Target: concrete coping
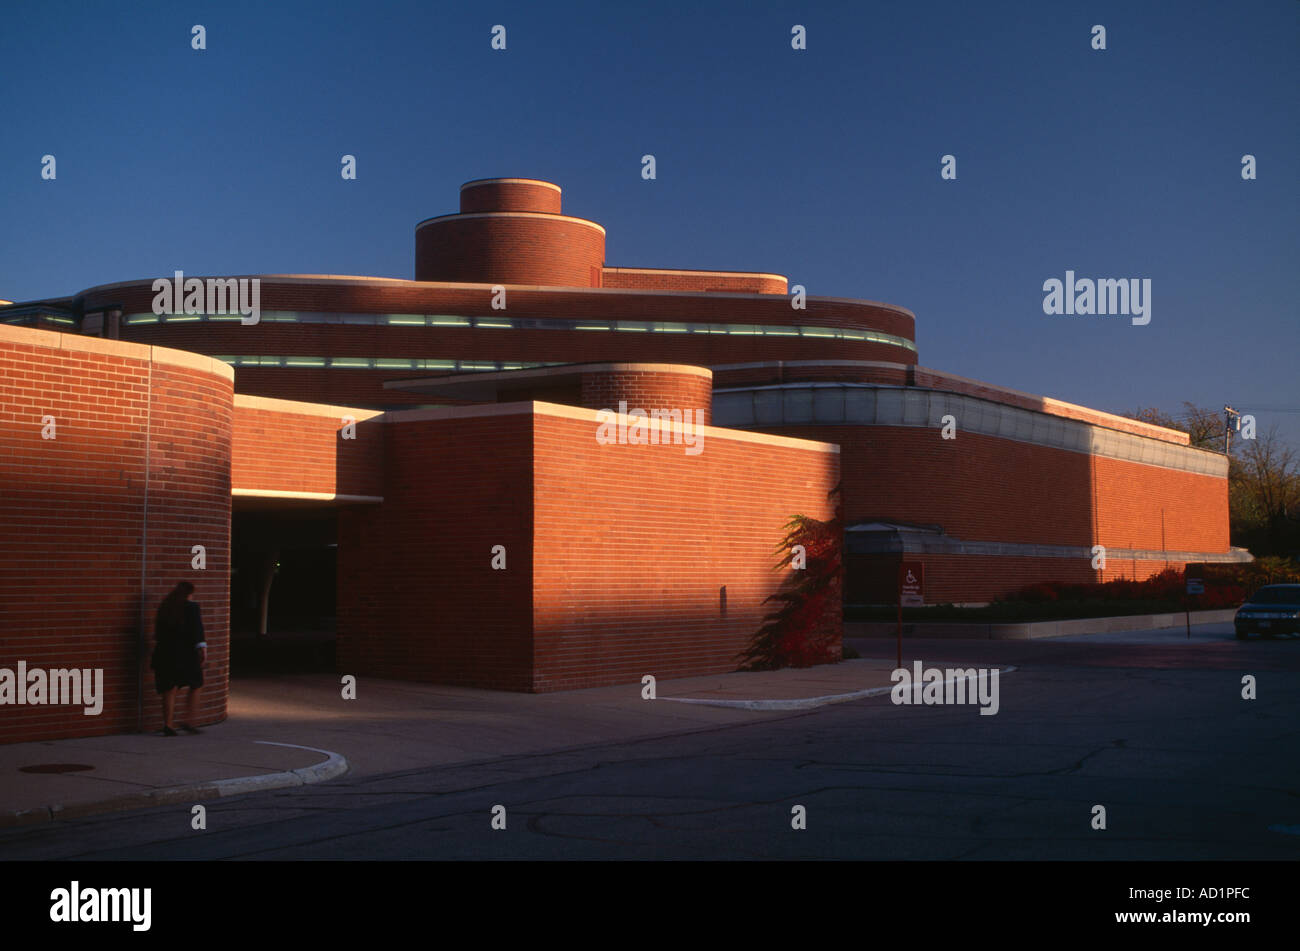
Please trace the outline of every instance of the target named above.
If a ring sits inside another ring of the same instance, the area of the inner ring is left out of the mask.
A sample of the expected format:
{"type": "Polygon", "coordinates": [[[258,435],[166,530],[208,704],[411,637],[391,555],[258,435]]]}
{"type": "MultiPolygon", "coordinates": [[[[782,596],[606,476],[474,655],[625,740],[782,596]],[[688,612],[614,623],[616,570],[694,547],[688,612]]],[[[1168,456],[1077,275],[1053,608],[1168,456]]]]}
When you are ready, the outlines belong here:
{"type": "Polygon", "coordinates": [[[257,396],[236,393],[234,397],[234,407],[238,409],[339,418],[346,415],[352,416],[358,421],[368,420],[382,415],[384,411],[257,396]]]}
{"type": "Polygon", "coordinates": [[[66,351],[116,356],[141,362],[173,365],[208,373],[230,381],[234,380],[234,368],[222,361],[197,353],[171,348],[55,331],[0,325],[0,341],[66,351]]]}
{"type": "Polygon", "coordinates": [[[468,189],[494,184],[527,184],[544,186],[553,189],[558,192],[562,192],[561,187],[554,183],[543,180],[527,178],[503,177],[499,178],[486,178],[473,180],[466,182],[460,186],[459,191],[463,192],[468,189]]]}
{"type": "Polygon", "coordinates": [[[426,219],[418,223],[415,230],[418,231],[430,224],[456,219],[461,220],[480,218],[537,218],[555,221],[565,221],[589,227],[599,231],[603,235],[607,234],[605,228],[593,221],[577,217],[553,213],[517,211],[498,211],[490,212],[454,213],[426,219]]]}
{"type": "Polygon", "coordinates": [[[621,274],[635,274],[639,273],[654,274],[717,276],[730,277],[758,277],[771,278],[789,282],[786,275],[767,272],[734,271],[701,269],[674,269],[607,266],[602,268],[602,272],[611,272],[621,274]]]}
{"type": "MultiPolygon", "coordinates": [[[[415,422],[529,414],[572,419],[597,424],[605,421],[600,414],[606,414],[614,421],[629,422],[633,417],[608,410],[599,410],[535,401],[389,411],[384,414],[382,421],[389,423],[415,422]]],[[[659,432],[678,433],[697,433],[713,439],[797,449],[838,455],[841,449],[837,444],[771,434],[703,425],[691,427],[689,431],[681,424],[670,421],[658,420],[659,432]]]]}

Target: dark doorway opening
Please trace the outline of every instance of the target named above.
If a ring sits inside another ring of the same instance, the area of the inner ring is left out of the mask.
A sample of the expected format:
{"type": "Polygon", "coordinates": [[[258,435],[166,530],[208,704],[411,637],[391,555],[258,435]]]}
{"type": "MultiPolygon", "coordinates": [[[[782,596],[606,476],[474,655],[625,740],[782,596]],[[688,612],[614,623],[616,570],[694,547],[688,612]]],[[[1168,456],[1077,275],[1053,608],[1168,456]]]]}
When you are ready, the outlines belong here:
{"type": "Polygon", "coordinates": [[[259,507],[232,512],[231,574],[231,676],[237,677],[334,670],[337,608],[337,514],[330,508],[279,509],[259,507]]]}

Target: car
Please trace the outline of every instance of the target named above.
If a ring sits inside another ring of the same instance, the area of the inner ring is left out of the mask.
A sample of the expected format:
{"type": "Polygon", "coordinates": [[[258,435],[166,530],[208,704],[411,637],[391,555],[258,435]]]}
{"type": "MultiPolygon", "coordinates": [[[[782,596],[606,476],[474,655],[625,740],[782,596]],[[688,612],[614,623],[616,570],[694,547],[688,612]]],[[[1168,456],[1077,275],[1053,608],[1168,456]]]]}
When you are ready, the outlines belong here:
{"type": "Polygon", "coordinates": [[[1300,633],[1300,584],[1279,584],[1264,586],[1257,591],[1236,612],[1234,623],[1237,639],[1244,639],[1251,633],[1258,633],[1265,636],[1281,633],[1300,633]]]}

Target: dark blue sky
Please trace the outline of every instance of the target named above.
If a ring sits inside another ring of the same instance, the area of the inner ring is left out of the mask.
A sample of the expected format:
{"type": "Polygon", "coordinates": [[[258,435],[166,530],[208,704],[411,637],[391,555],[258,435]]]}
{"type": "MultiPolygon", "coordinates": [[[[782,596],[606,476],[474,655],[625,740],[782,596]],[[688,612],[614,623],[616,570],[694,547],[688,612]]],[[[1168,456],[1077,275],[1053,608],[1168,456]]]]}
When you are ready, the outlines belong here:
{"type": "Polygon", "coordinates": [[[606,226],[609,265],[774,270],[816,294],[882,300],[914,310],[922,365],[1109,410],[1233,402],[1300,446],[1300,178],[1300,2],[710,4],[377,3],[43,3],[4,11],[0,39],[0,298],[21,300],[69,294],[95,284],[162,275],[304,272],[413,277],[413,227],[422,218],[455,211],[460,182],[490,176],[537,177],[561,184],[566,211],[606,226]],[[1125,318],[1045,316],[1042,283],[1069,268],[1081,276],[1152,279],[1152,323],[1139,328],[1125,318]],[[340,179],[341,154],[358,156],[358,181],[340,179]],[[939,179],[942,154],[957,156],[957,182],[939,179]],[[792,24],[808,27],[808,51],[790,49],[792,24]],[[1240,179],[1242,154],[1258,157],[1258,181],[1240,179]],[[642,154],[657,156],[658,180],[640,179],[642,154]],[[1106,25],[1108,50],[1090,49],[1091,25],[1106,25]],[[190,50],[192,24],[207,27],[207,51],[190,50]],[[490,28],[506,25],[508,50],[490,50],[490,28]],[[40,180],[43,154],[57,156],[57,181],[40,180]]]}

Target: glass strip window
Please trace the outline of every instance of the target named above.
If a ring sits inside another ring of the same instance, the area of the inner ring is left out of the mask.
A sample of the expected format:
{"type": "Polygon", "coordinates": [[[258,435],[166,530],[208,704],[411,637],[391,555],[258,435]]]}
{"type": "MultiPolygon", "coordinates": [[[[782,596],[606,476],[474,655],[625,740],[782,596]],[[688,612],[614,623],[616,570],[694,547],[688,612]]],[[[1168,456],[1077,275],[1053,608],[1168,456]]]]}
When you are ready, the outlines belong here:
{"type": "MultiPolygon", "coordinates": [[[[364,324],[385,324],[389,326],[455,327],[491,329],[540,329],[653,333],[691,333],[748,336],[803,337],[822,339],[842,339],[890,345],[916,351],[916,346],[911,340],[879,331],[801,325],[797,326],[622,320],[546,318],[473,317],[441,314],[389,314],[263,311],[261,321],[278,322],[364,324]]],[[[210,315],[206,314],[158,316],[151,313],[125,315],[127,325],[154,323],[164,320],[168,322],[217,321],[240,321],[239,314],[210,315]]]]}

